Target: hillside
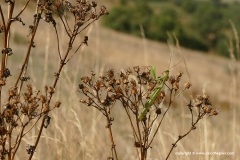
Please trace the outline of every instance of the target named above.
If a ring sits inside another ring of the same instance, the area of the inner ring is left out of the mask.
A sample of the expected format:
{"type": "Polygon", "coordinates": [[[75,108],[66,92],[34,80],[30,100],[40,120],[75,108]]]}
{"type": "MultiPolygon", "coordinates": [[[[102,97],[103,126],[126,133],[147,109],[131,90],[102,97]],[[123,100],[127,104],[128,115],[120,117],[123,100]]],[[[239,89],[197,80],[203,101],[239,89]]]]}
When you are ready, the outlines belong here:
{"type": "MultiPolygon", "coordinates": [[[[233,88],[230,86],[232,79],[230,69],[231,65],[235,65],[233,61],[224,58],[206,54],[202,52],[181,48],[181,51],[177,48],[172,45],[165,44],[139,38],[100,27],[95,27],[90,35],[89,45],[86,49],[86,52],[92,52],[84,54],[89,54],[100,62],[103,67],[107,68],[111,67],[119,70],[138,65],[152,65],[157,67],[159,73],[167,69],[169,62],[171,53],[173,56],[171,66],[175,64],[184,59],[186,62],[187,66],[190,76],[190,80],[193,85],[193,90],[201,91],[204,87],[207,93],[214,97],[216,101],[224,104],[228,104],[230,99],[230,92],[233,88]]],[[[182,71],[185,75],[186,79],[188,77],[183,60],[180,64],[173,68],[173,70],[182,71]]],[[[239,64],[238,67],[239,70],[239,64]]]]}

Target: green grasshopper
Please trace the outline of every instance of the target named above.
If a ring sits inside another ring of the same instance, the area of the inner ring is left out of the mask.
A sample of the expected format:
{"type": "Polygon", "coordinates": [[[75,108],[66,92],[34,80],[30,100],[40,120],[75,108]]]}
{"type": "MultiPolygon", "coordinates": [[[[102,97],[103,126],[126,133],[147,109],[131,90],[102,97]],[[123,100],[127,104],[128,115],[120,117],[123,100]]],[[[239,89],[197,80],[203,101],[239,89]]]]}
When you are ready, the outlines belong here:
{"type": "Polygon", "coordinates": [[[154,67],[150,67],[150,72],[152,76],[156,81],[160,82],[159,86],[156,88],[154,92],[150,95],[150,99],[145,103],[144,108],[140,115],[139,114],[138,120],[141,121],[142,119],[147,113],[150,107],[152,106],[158,95],[161,91],[166,81],[168,80],[169,76],[169,70],[164,71],[164,75],[162,77],[156,78],[156,68],[154,67]]]}

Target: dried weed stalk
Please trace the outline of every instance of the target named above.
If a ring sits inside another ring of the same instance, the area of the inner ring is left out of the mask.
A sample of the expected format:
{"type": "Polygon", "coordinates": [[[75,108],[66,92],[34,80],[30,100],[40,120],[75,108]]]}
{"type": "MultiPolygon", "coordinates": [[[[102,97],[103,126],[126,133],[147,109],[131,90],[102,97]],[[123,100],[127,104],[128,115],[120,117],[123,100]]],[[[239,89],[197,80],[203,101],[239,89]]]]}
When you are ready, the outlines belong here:
{"type": "Polygon", "coordinates": [[[9,56],[14,56],[15,49],[10,46],[11,31],[13,24],[18,22],[25,26],[24,20],[28,17],[22,17],[22,13],[27,11],[31,0],[20,1],[14,0],[6,0],[0,2],[0,31],[3,43],[2,49],[0,79],[0,159],[14,160],[23,139],[37,124],[40,124],[40,128],[36,136],[37,136],[34,144],[29,144],[27,147],[27,154],[29,154],[29,160],[31,160],[34,154],[40,139],[43,129],[49,126],[51,118],[48,113],[54,109],[60,107],[61,103],[60,101],[53,103],[52,98],[55,92],[56,86],[63,68],[80,48],[83,44],[87,45],[88,39],[87,35],[84,37],[81,43],[74,52],[73,49],[73,45],[75,40],[79,34],[95,21],[99,19],[102,16],[108,14],[107,10],[103,5],[97,10],[97,3],[84,0],[77,0],[75,4],[72,4],[65,0],[37,0],[30,3],[35,4],[35,12],[33,15],[33,21],[28,27],[30,32],[25,34],[29,38],[24,61],[15,82],[9,90],[7,99],[3,104],[2,99],[2,94],[8,90],[5,86],[11,73],[7,62],[12,58],[9,56]],[[27,76],[29,58],[32,53],[32,48],[37,46],[34,43],[36,34],[39,30],[39,24],[41,23],[50,24],[55,29],[58,48],[56,52],[59,58],[59,66],[57,72],[54,73],[55,79],[51,86],[46,86],[44,91],[34,91],[31,85],[27,84],[27,82],[31,77],[27,76]],[[68,45],[67,49],[61,53],[59,47],[59,37],[57,27],[57,25],[63,25],[68,38],[66,41],[68,45]],[[69,22],[72,18],[66,18],[67,13],[74,17],[74,23],[69,22]],[[56,19],[60,19],[60,23],[57,24],[56,19]],[[7,8],[6,13],[1,7],[7,8]],[[22,9],[18,10],[19,6],[23,6],[22,9]]]}
{"type": "MultiPolygon", "coordinates": [[[[82,77],[79,86],[79,92],[84,95],[85,95],[86,99],[81,99],[80,102],[88,106],[94,107],[106,117],[106,127],[109,131],[112,155],[109,156],[109,159],[119,159],[117,152],[116,144],[114,140],[114,136],[112,128],[114,118],[112,114],[114,110],[119,110],[120,108],[116,106],[119,101],[126,114],[126,118],[132,130],[132,134],[134,138],[132,144],[136,149],[138,159],[145,160],[147,159],[147,154],[159,130],[166,115],[176,99],[180,95],[186,90],[190,88],[192,84],[186,83],[182,88],[180,84],[182,73],[172,75],[164,82],[164,86],[152,105],[142,119],[139,121],[139,117],[144,109],[151,99],[152,95],[163,81],[159,81],[152,77],[150,67],[141,67],[137,66],[117,74],[113,70],[109,70],[105,76],[101,76],[98,79],[93,72],[90,76],[82,77]]],[[[194,105],[191,100],[187,105],[192,117],[190,130],[183,135],[179,135],[177,140],[173,143],[168,155],[167,154],[166,160],[168,159],[172,151],[179,141],[188,135],[192,130],[196,129],[196,124],[206,115],[217,115],[218,111],[213,108],[208,96],[207,95],[197,96],[194,105]]],[[[158,78],[164,77],[163,75],[158,78]]]]}

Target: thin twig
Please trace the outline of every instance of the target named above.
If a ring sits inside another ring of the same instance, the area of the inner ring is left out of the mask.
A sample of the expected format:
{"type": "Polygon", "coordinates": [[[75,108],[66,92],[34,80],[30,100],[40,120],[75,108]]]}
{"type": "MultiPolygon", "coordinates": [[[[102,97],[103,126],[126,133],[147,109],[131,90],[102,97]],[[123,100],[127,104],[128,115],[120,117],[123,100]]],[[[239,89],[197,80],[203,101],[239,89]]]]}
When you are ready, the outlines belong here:
{"type": "Polygon", "coordinates": [[[199,117],[198,115],[198,118],[195,122],[191,127],[189,131],[188,131],[183,135],[182,136],[180,135],[177,140],[173,143],[171,148],[165,160],[167,160],[169,157],[174,148],[176,147],[178,142],[189,134],[191,133],[191,131],[196,129],[196,127],[195,127],[197,123],[198,123],[201,118],[202,120],[202,118],[205,114],[206,113],[202,113],[199,117]]]}
{"type": "Polygon", "coordinates": [[[55,32],[57,37],[57,40],[58,52],[60,60],[61,62],[62,60],[62,59],[60,51],[60,49],[59,45],[60,47],[59,42],[59,38],[56,26],[53,28],[55,28],[55,32]]]}
{"type": "Polygon", "coordinates": [[[15,17],[14,19],[18,18],[24,11],[28,5],[31,0],[28,0],[24,6],[21,10],[15,17]]]}
{"type": "Polygon", "coordinates": [[[170,101],[167,109],[164,113],[157,127],[157,129],[156,129],[154,134],[147,147],[148,149],[150,147],[159,129],[161,125],[164,118],[165,118],[166,114],[169,110],[172,104],[172,101],[173,103],[171,96],[172,98],[172,89],[170,92],[170,101]]]}
{"type": "Polygon", "coordinates": [[[116,150],[116,146],[114,140],[112,131],[111,126],[111,121],[109,115],[109,114],[106,109],[104,110],[106,115],[108,125],[107,123],[107,127],[109,132],[111,143],[112,148],[114,152],[116,159],[117,160],[118,160],[118,155],[116,150]]]}

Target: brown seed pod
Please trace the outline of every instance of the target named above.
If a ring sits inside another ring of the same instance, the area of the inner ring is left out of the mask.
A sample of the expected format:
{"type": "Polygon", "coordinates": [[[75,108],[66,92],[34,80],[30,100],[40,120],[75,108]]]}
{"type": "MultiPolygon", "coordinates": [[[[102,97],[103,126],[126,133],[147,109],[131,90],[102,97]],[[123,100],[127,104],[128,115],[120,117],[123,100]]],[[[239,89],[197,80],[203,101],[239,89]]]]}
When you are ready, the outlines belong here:
{"type": "Polygon", "coordinates": [[[213,108],[209,105],[205,105],[204,107],[203,105],[203,109],[204,113],[211,113],[212,109],[213,108]]]}
{"type": "Polygon", "coordinates": [[[42,95],[41,95],[37,98],[43,103],[47,102],[46,101],[46,96],[42,95]]]}
{"type": "Polygon", "coordinates": [[[53,93],[54,95],[55,89],[53,87],[49,87],[48,89],[48,93],[52,95],[53,93]]]}
{"type": "Polygon", "coordinates": [[[157,115],[161,114],[161,108],[157,108],[155,112],[157,115]]]}
{"type": "Polygon", "coordinates": [[[191,83],[189,82],[188,82],[184,84],[184,86],[187,90],[188,89],[191,87],[191,83]]]}
{"type": "Polygon", "coordinates": [[[55,105],[56,108],[60,108],[61,104],[60,100],[59,102],[58,100],[55,104],[55,105]]]}

